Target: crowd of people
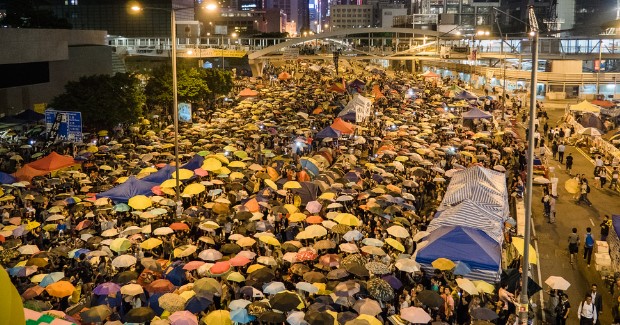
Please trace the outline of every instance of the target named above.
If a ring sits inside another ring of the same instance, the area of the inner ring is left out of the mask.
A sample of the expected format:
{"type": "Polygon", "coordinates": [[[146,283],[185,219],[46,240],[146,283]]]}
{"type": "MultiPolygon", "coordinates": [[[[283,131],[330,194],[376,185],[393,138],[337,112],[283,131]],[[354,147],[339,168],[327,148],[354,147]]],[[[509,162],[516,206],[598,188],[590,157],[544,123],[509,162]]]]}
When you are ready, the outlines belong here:
{"type": "MultiPolygon", "coordinates": [[[[475,292],[458,284],[468,274],[456,272],[453,266],[426,269],[415,262],[415,255],[426,235],[426,227],[434,217],[453,173],[474,165],[504,173],[513,202],[523,196],[525,145],[502,115],[463,122],[459,116],[474,107],[483,107],[486,101],[455,99],[456,80],[387,74],[381,69],[348,68],[343,77],[334,78],[329,68],[305,64],[270,69],[276,76],[285,71],[297,76],[273,81],[246,78],[237,82],[252,92],[211,108],[194,110],[193,124],[181,124],[178,136],[181,160],[180,187],[176,188],[174,160],[173,129],[165,119],[152,118],[93,139],[82,145],[39,141],[26,145],[29,139],[17,133],[4,142],[2,168],[9,174],[54,151],[75,158],[75,165],[3,187],[0,264],[6,268],[26,307],[75,323],[216,324],[332,324],[515,324],[515,299],[519,293],[520,273],[507,282],[498,277],[495,282],[475,281],[475,292]],[[316,137],[317,133],[331,125],[355,92],[373,99],[371,115],[355,121],[351,133],[343,120],[340,137],[316,137]],[[163,169],[167,174],[144,195],[110,193],[121,186],[158,179],[163,169]]],[[[504,248],[511,249],[512,221],[506,223],[504,248]]],[[[520,260],[517,253],[507,262],[518,271],[520,260]]]]}

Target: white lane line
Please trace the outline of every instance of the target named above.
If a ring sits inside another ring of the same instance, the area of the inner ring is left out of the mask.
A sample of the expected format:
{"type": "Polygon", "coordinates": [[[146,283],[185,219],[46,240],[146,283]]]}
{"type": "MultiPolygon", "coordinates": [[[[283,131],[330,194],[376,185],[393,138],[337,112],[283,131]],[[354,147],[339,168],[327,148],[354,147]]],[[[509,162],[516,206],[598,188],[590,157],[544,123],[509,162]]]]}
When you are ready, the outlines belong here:
{"type": "Polygon", "coordinates": [[[595,224],[592,219],[593,218],[589,218],[590,223],[591,221],[592,226],[595,226],[595,224]]]}

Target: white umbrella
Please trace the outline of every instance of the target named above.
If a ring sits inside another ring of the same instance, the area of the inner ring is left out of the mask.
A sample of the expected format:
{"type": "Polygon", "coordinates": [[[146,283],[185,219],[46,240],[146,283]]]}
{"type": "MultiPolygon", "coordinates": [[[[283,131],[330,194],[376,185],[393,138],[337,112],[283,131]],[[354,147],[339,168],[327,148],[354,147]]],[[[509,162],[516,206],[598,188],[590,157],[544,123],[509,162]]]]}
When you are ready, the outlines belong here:
{"type": "Polygon", "coordinates": [[[306,282],[300,282],[296,284],[296,288],[299,290],[300,290],[313,294],[318,292],[319,291],[318,287],[315,286],[310,283],[306,282]]]}
{"type": "Polygon", "coordinates": [[[571,284],[561,276],[550,276],[545,280],[545,284],[549,285],[552,289],[565,291],[569,288],[571,284]]]}
{"type": "Polygon", "coordinates": [[[459,287],[468,293],[472,295],[475,295],[479,293],[477,288],[476,288],[475,284],[468,279],[462,278],[457,278],[456,280],[458,287],[459,287]]]}
{"type": "Polygon", "coordinates": [[[429,314],[421,308],[415,307],[409,307],[401,310],[400,316],[402,319],[415,324],[426,324],[432,320],[429,314]]]}
{"type": "Polygon", "coordinates": [[[265,285],[263,288],[263,292],[267,294],[275,294],[286,290],[286,288],[282,282],[275,281],[265,285]]]}
{"type": "Polygon", "coordinates": [[[156,228],[153,232],[154,235],[166,235],[174,233],[174,230],[169,227],[159,227],[161,228],[156,228]]]}
{"type": "Polygon", "coordinates": [[[291,325],[306,325],[310,324],[308,322],[304,320],[305,314],[304,312],[300,311],[294,311],[296,312],[291,312],[288,316],[286,320],[287,323],[291,325]]]}
{"type": "Polygon", "coordinates": [[[252,302],[244,299],[238,299],[230,302],[228,306],[230,310],[244,309],[245,308],[252,302]]]}
{"type": "Polygon", "coordinates": [[[142,294],[144,291],[142,286],[138,284],[132,283],[134,284],[129,284],[121,287],[121,294],[126,295],[134,296],[140,294],[142,294]]]}
{"type": "Polygon", "coordinates": [[[215,261],[219,260],[223,257],[222,253],[214,249],[208,249],[200,252],[198,256],[201,259],[207,261],[215,261]]]}
{"type": "Polygon", "coordinates": [[[409,231],[404,228],[404,227],[396,225],[395,225],[388,228],[387,229],[388,234],[400,238],[405,238],[410,236],[410,235],[409,231]]]}
{"type": "Polygon", "coordinates": [[[597,129],[592,127],[587,127],[589,128],[585,128],[579,131],[579,134],[583,135],[596,136],[601,136],[601,132],[597,129]]]}
{"type": "Polygon", "coordinates": [[[396,261],[395,266],[395,267],[401,271],[411,273],[415,272],[420,271],[420,267],[419,265],[416,261],[412,259],[407,258],[405,259],[400,259],[396,261]]]}
{"type": "Polygon", "coordinates": [[[112,266],[119,268],[120,267],[129,267],[133,265],[137,262],[137,260],[134,256],[128,255],[121,255],[112,260],[112,266]]]}
{"type": "Polygon", "coordinates": [[[118,235],[119,233],[117,229],[115,228],[111,228],[113,229],[109,229],[102,232],[101,235],[103,237],[113,237],[118,235]]]}

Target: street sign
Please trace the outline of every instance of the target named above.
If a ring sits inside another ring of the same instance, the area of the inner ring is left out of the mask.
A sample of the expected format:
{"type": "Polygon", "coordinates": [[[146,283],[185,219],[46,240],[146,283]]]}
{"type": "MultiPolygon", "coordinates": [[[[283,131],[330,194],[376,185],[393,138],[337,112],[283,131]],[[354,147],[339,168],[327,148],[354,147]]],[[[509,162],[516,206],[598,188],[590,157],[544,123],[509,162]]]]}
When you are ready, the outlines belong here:
{"type": "Polygon", "coordinates": [[[51,142],[57,141],[82,142],[83,140],[81,112],[67,111],[59,111],[48,109],[45,113],[46,131],[51,142]]]}
{"type": "Polygon", "coordinates": [[[192,113],[191,104],[187,103],[179,103],[178,106],[178,112],[179,122],[191,123],[192,121],[192,113]]]}

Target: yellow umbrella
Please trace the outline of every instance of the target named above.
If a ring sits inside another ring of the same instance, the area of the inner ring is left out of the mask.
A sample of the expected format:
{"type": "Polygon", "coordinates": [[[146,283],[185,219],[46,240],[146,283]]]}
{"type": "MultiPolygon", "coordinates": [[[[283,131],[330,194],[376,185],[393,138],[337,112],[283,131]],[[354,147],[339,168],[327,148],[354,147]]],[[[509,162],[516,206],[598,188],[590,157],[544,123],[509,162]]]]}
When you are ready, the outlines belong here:
{"type": "Polygon", "coordinates": [[[36,228],[42,225],[39,222],[35,221],[31,221],[27,223],[26,228],[27,230],[31,230],[36,228]]]}
{"type": "Polygon", "coordinates": [[[300,211],[299,210],[296,206],[295,206],[291,204],[285,204],[283,207],[290,213],[288,214],[292,214],[300,211]]]}
{"type": "Polygon", "coordinates": [[[46,231],[56,231],[58,226],[57,224],[48,224],[43,227],[43,229],[46,231]]]}
{"type": "Polygon", "coordinates": [[[170,188],[161,188],[161,191],[166,194],[171,195],[175,195],[176,193],[176,191],[174,189],[170,188]]]}
{"type": "Polygon", "coordinates": [[[303,221],[308,217],[304,214],[299,212],[298,213],[294,213],[288,218],[289,220],[289,222],[299,222],[303,221]]]}
{"type": "MultiPolygon", "coordinates": [[[[238,246],[244,247],[249,247],[253,246],[256,242],[257,241],[250,237],[245,237],[240,239],[236,242],[238,246]]],[[[268,237],[270,236],[265,236],[268,237]]]]}
{"type": "Polygon", "coordinates": [[[395,161],[404,162],[409,160],[410,159],[406,156],[397,156],[395,159],[395,161]]]}
{"type": "Polygon", "coordinates": [[[356,318],[355,319],[363,320],[367,321],[369,325],[382,325],[382,322],[380,321],[376,318],[370,315],[365,314],[361,314],[356,318]]]}
{"type": "Polygon", "coordinates": [[[124,238],[117,238],[112,241],[112,242],[109,247],[111,251],[118,252],[123,252],[127,250],[131,247],[131,243],[128,239],[124,238]]]}
{"type": "Polygon", "coordinates": [[[160,188],[162,189],[167,188],[175,188],[176,186],[176,179],[168,179],[160,184],[160,188]]]}
{"type": "Polygon", "coordinates": [[[218,154],[208,156],[207,158],[214,158],[218,160],[222,163],[225,164],[229,164],[229,159],[223,154],[222,153],[218,153],[218,154]]]}
{"type": "Polygon", "coordinates": [[[330,192],[323,192],[319,197],[319,199],[333,200],[336,196],[336,193],[330,192]]]}
{"type": "Polygon", "coordinates": [[[392,238],[388,238],[384,240],[387,244],[399,251],[404,252],[405,250],[404,246],[401,243],[396,240],[392,238]]]}
{"type": "Polygon", "coordinates": [[[296,181],[287,181],[283,186],[284,189],[298,189],[302,188],[300,183],[296,181]]]}
{"type": "Polygon", "coordinates": [[[158,171],[157,170],[155,167],[146,167],[139,171],[138,174],[150,174],[158,171]]]}
{"type": "Polygon", "coordinates": [[[123,176],[124,177],[119,177],[115,182],[119,184],[121,184],[125,182],[129,179],[129,177],[123,176]]]}
{"type": "Polygon", "coordinates": [[[226,175],[231,174],[230,168],[229,170],[227,167],[221,167],[220,169],[213,171],[217,174],[224,174],[226,175]]]}
{"type": "Polygon", "coordinates": [[[352,226],[357,226],[361,224],[360,220],[358,218],[351,214],[347,213],[340,213],[333,219],[338,223],[347,225],[352,226]]]}
{"type": "Polygon", "coordinates": [[[128,204],[131,207],[137,210],[143,210],[152,206],[152,201],[146,196],[142,195],[138,195],[129,199],[128,204]]]}
{"type": "Polygon", "coordinates": [[[482,280],[475,280],[473,281],[472,281],[480,293],[481,292],[491,294],[493,294],[495,290],[495,288],[493,285],[486,282],[482,280]]]}
{"type": "Polygon", "coordinates": [[[204,170],[209,171],[214,171],[219,170],[222,166],[222,162],[219,160],[215,158],[206,158],[201,168],[204,170]]]}
{"type": "Polygon", "coordinates": [[[242,282],[246,280],[244,276],[241,273],[237,272],[231,272],[226,278],[226,280],[236,282],[242,282]]]}
{"type": "Polygon", "coordinates": [[[58,281],[47,286],[45,290],[47,291],[50,296],[61,298],[69,296],[75,291],[75,288],[70,282],[66,281],[58,281]]]}
{"type": "Polygon", "coordinates": [[[249,266],[246,272],[247,273],[249,274],[254,272],[265,267],[266,266],[258,264],[254,264],[249,266]]]}
{"type": "Polygon", "coordinates": [[[260,236],[259,239],[260,241],[270,245],[276,246],[280,246],[281,245],[279,241],[274,237],[267,235],[263,235],[265,236],[260,236]]]}
{"type": "MultiPolygon", "coordinates": [[[[190,178],[194,176],[194,172],[190,170],[181,168],[179,170],[179,179],[181,180],[185,180],[190,178]]],[[[171,175],[173,179],[176,178],[176,171],[173,171],[171,175]]]]}
{"type": "Polygon", "coordinates": [[[439,258],[432,262],[432,266],[437,269],[442,270],[449,270],[453,269],[456,265],[454,262],[448,259],[444,258],[439,258]]]}
{"type": "Polygon", "coordinates": [[[246,176],[242,173],[238,172],[234,172],[230,174],[229,177],[232,180],[238,179],[242,179],[246,176]]]}
{"type": "Polygon", "coordinates": [[[193,184],[189,184],[183,191],[183,194],[191,195],[195,195],[203,192],[207,189],[206,188],[203,184],[197,183],[191,183],[193,184]]]}
{"type": "Polygon", "coordinates": [[[204,324],[215,325],[232,325],[232,322],[230,316],[230,312],[225,310],[217,310],[210,313],[201,320],[204,324]]]}
{"type": "Polygon", "coordinates": [[[565,189],[571,194],[575,194],[580,192],[580,188],[579,183],[576,179],[572,178],[565,182],[565,189]]]}
{"type": "Polygon", "coordinates": [[[273,181],[270,179],[265,179],[264,181],[266,185],[274,190],[278,190],[278,188],[274,181],[273,181]]]}
{"type": "Polygon", "coordinates": [[[12,283],[7,272],[0,266],[0,287],[3,288],[3,293],[0,297],[0,312],[3,316],[3,324],[26,324],[23,303],[18,291],[12,283]]]}
{"type": "Polygon", "coordinates": [[[267,167],[266,170],[268,175],[270,176],[271,180],[275,181],[279,179],[280,177],[279,173],[272,167],[267,167]]]}
{"type": "Polygon", "coordinates": [[[140,244],[140,248],[147,250],[150,250],[157,247],[163,243],[162,240],[155,238],[149,238],[140,244]]]}
{"type": "MultiPolygon", "coordinates": [[[[523,256],[524,250],[524,239],[519,237],[513,237],[512,240],[512,244],[521,256],[523,256]]],[[[534,248],[530,243],[529,246],[529,263],[533,264],[537,264],[537,259],[538,259],[536,250],[534,248]]]]}
{"type": "Polygon", "coordinates": [[[241,161],[234,161],[229,164],[228,163],[228,167],[233,168],[245,168],[246,166],[246,164],[241,161]]]}

